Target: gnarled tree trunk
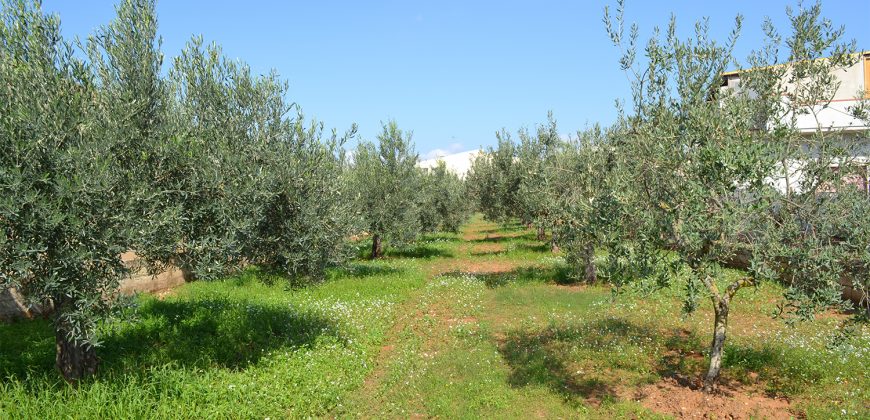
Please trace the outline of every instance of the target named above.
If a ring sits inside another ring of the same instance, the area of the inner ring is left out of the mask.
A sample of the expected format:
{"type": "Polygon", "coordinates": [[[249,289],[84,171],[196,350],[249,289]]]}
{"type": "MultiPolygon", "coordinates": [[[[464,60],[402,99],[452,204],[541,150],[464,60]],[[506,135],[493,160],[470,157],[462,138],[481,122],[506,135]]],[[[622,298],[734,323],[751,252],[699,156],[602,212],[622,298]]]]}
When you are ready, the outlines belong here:
{"type": "Polygon", "coordinates": [[[382,242],[380,234],[374,234],[372,238],[371,258],[374,259],[381,257],[383,254],[382,242]]]}
{"type": "Polygon", "coordinates": [[[192,282],[196,280],[197,278],[195,272],[189,267],[180,267],[179,269],[181,270],[182,276],[185,282],[192,282]]]}
{"type": "Polygon", "coordinates": [[[542,227],[538,227],[537,230],[537,240],[541,241],[545,241],[547,239],[545,229],[542,227]]]}

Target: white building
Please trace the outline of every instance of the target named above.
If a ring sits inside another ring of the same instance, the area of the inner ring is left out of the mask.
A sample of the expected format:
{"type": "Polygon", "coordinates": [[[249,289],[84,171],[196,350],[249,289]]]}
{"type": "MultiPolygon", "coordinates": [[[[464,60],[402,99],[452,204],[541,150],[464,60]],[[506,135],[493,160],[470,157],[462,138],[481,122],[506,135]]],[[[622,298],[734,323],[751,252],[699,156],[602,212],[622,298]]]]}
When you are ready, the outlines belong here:
{"type": "MultiPolygon", "coordinates": [[[[859,53],[859,59],[850,67],[835,71],[832,75],[838,80],[840,84],[832,99],[829,103],[817,104],[810,104],[803,107],[808,110],[812,108],[810,113],[798,115],[796,119],[797,129],[804,133],[811,133],[822,130],[853,132],[863,132],[870,128],[865,122],[855,118],[850,112],[850,108],[856,106],[859,101],[870,99],[870,51],[859,53]]],[[[736,90],[740,88],[741,71],[723,73],[722,90],[736,90]]],[[[785,84],[786,91],[792,92],[796,87],[792,84],[785,84]]],[[[784,94],[782,100],[784,104],[788,104],[789,97],[784,94]]]]}
{"type": "Polygon", "coordinates": [[[457,175],[459,178],[464,179],[466,175],[469,171],[474,160],[483,152],[480,150],[474,150],[437,157],[433,159],[423,160],[417,163],[417,167],[428,170],[430,170],[438,166],[438,162],[444,162],[447,170],[457,175]]]}
{"type": "MultiPolygon", "coordinates": [[[[840,83],[830,102],[804,105],[796,108],[802,111],[795,115],[795,128],[803,135],[809,136],[817,132],[834,132],[843,137],[843,141],[866,141],[870,127],[867,122],[855,117],[850,109],[870,99],[870,51],[858,53],[858,60],[852,65],[846,68],[836,70],[832,75],[840,83]]],[[[865,156],[857,156],[855,161],[861,163],[858,172],[863,169],[863,175],[853,181],[870,194],[870,169],[867,164],[870,160],[870,150],[866,150],[865,156]]],[[[740,70],[723,74],[721,91],[740,90],[741,74],[740,70]]],[[[788,185],[792,188],[800,184],[802,163],[796,161],[788,163],[788,185]]],[[[781,191],[786,191],[786,176],[783,170],[783,176],[770,181],[781,191]]],[[[783,94],[781,99],[784,109],[792,109],[788,94],[783,94]]],[[[792,83],[786,83],[784,87],[787,92],[794,92],[797,87],[792,83]]],[[[783,118],[792,119],[792,114],[784,114],[783,118]]],[[[788,71],[785,77],[790,77],[788,71]]]]}

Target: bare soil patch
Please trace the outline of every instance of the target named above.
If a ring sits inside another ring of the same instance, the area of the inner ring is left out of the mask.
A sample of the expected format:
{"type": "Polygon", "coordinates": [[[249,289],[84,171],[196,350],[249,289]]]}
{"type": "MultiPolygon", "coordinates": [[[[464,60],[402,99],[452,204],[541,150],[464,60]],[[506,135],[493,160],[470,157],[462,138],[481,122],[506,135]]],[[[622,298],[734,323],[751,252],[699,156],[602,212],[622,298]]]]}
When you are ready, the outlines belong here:
{"type": "Polygon", "coordinates": [[[451,259],[432,264],[428,269],[429,276],[435,276],[447,273],[459,272],[473,274],[488,274],[505,273],[513,271],[520,265],[515,262],[504,260],[488,260],[484,261],[467,259],[451,259]]]}
{"type": "Polygon", "coordinates": [[[687,384],[674,378],[666,378],[658,383],[645,386],[634,393],[633,399],[637,400],[645,407],[656,412],[686,419],[745,419],[754,418],[777,419],[788,419],[802,416],[792,411],[789,400],[778,398],[772,398],[745,386],[721,385],[717,394],[707,394],[693,384],[687,384]]]}

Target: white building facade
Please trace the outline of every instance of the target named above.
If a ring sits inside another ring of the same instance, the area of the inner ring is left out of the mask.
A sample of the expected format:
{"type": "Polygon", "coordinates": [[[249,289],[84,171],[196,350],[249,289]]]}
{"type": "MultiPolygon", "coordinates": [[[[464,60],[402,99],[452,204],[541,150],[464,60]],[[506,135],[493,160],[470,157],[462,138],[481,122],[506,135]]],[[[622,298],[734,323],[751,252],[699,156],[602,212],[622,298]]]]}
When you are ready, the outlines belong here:
{"type": "MultiPolygon", "coordinates": [[[[830,101],[793,107],[787,94],[782,94],[783,109],[795,109],[800,112],[785,113],[782,118],[790,120],[794,118],[794,127],[801,135],[809,137],[818,132],[834,133],[845,142],[867,142],[870,126],[867,121],[856,117],[852,110],[864,103],[870,105],[870,51],[857,54],[857,59],[852,65],[835,71],[831,74],[839,84],[830,101]]],[[[852,173],[861,173],[858,179],[851,180],[870,195],[870,150],[865,150],[852,163],[852,173]]],[[[790,188],[800,185],[802,163],[797,161],[788,163],[788,176],[783,170],[783,177],[770,180],[779,190],[785,192],[788,184],[790,188]]],[[[741,89],[741,71],[724,73],[720,91],[737,91],[741,89]]],[[[784,87],[787,92],[793,92],[796,88],[795,83],[786,83],[784,87]]],[[[790,73],[786,72],[786,77],[790,77],[790,73]]]]}
{"type": "Polygon", "coordinates": [[[483,153],[481,150],[474,150],[437,157],[433,159],[423,160],[417,163],[417,167],[427,170],[430,170],[438,166],[439,162],[444,162],[447,170],[457,175],[460,179],[464,179],[469,171],[473,162],[479,155],[483,153]]]}

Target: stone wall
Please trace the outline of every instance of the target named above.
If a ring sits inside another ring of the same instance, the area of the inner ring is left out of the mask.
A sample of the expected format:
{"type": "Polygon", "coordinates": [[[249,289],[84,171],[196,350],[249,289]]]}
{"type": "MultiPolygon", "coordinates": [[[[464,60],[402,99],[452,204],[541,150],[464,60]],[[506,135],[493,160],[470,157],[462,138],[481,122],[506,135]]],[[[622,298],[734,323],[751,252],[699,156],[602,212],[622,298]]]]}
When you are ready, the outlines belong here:
{"type": "MultiPolygon", "coordinates": [[[[120,294],[131,295],[138,292],[155,293],[171,289],[185,283],[185,277],[180,269],[173,267],[166,271],[153,275],[149,274],[134,252],[128,252],[121,255],[121,259],[131,270],[130,277],[122,281],[119,288],[120,294]]],[[[31,318],[43,316],[51,310],[40,305],[30,306],[26,304],[25,299],[14,289],[0,290],[0,320],[7,321],[22,318],[31,318]]]]}
{"type": "Polygon", "coordinates": [[[26,305],[25,300],[15,288],[0,290],[0,321],[6,321],[21,318],[30,318],[42,316],[44,311],[42,306],[38,305],[33,307],[26,305]]]}
{"type": "Polygon", "coordinates": [[[145,266],[143,265],[134,252],[128,252],[121,255],[122,260],[131,268],[132,275],[127,279],[121,282],[119,290],[122,294],[131,295],[137,292],[153,293],[168,290],[178,286],[185,282],[185,277],[182,271],[175,267],[171,267],[166,271],[153,275],[149,274],[145,266]]]}

